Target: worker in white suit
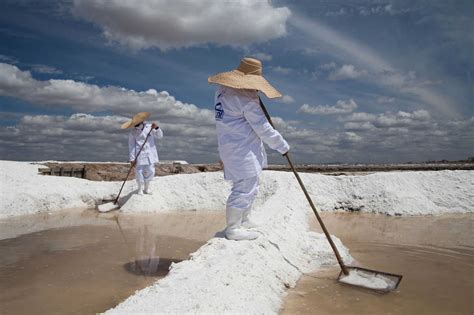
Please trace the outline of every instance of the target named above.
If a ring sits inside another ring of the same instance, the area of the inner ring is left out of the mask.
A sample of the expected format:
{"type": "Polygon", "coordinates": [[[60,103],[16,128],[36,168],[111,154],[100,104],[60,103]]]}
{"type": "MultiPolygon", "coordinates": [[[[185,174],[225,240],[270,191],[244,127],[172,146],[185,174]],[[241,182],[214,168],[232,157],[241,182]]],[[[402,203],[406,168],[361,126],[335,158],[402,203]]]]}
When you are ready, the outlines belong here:
{"type": "Polygon", "coordinates": [[[163,137],[163,133],[160,127],[154,122],[150,124],[144,121],[150,116],[150,112],[142,112],[137,114],[129,121],[122,125],[122,129],[132,128],[129,135],[129,160],[132,167],[135,166],[136,181],[138,186],[137,194],[141,195],[146,194],[152,194],[150,183],[155,174],[155,164],[159,162],[158,156],[154,139],[158,139],[163,137]]]}
{"type": "Polygon", "coordinates": [[[279,132],[274,129],[268,121],[260,105],[258,91],[262,92],[269,98],[281,97],[280,93],[268,83],[262,75],[262,65],[259,60],[252,58],[243,58],[238,68],[234,70],[217,74],[209,78],[207,82],[219,84],[215,95],[215,116],[219,154],[224,167],[224,179],[232,181],[232,189],[226,205],[226,216],[227,226],[225,232],[226,238],[234,240],[251,240],[256,238],[261,234],[253,229],[257,226],[250,218],[253,202],[258,192],[258,177],[262,170],[267,164],[267,158],[263,142],[283,155],[289,151],[289,146],[279,132]]]}

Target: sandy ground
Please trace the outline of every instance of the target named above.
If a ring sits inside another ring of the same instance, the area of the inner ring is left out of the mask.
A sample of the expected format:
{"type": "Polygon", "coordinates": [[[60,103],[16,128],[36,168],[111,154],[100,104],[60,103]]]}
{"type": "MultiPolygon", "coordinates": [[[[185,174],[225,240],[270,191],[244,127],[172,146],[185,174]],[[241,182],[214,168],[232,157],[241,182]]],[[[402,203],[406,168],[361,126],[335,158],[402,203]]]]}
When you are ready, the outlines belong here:
{"type": "MultiPolygon", "coordinates": [[[[329,230],[339,236],[356,260],[355,264],[370,269],[400,274],[404,276],[397,291],[383,295],[339,284],[335,280],[340,271],[338,267],[302,276],[295,288],[290,290],[283,309],[282,314],[395,314],[472,314],[474,310],[474,215],[451,215],[396,218],[378,215],[358,214],[324,214],[324,219],[329,230]]],[[[321,230],[314,221],[313,228],[321,230]]]]}

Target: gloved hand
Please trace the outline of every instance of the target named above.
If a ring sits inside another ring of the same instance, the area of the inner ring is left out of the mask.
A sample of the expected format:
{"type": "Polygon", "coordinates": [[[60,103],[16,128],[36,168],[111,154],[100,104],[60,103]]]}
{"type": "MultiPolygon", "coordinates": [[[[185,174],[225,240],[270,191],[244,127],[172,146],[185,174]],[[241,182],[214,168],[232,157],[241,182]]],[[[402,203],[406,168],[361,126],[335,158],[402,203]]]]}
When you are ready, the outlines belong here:
{"type": "Polygon", "coordinates": [[[132,160],[134,161],[130,161],[130,163],[132,167],[136,165],[136,160],[132,160]]]}

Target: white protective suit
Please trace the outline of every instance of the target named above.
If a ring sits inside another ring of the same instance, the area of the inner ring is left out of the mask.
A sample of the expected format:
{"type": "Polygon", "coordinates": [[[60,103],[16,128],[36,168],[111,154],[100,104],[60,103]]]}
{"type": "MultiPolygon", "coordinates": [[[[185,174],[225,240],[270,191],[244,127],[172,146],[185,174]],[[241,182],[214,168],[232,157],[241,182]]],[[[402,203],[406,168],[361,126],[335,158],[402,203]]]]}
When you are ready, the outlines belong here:
{"type": "Polygon", "coordinates": [[[219,86],[215,96],[215,116],[218,141],[218,146],[220,157],[224,164],[224,175],[225,179],[234,181],[248,178],[258,176],[262,170],[267,164],[267,158],[263,142],[264,142],[271,148],[282,154],[286,153],[289,149],[289,145],[283,138],[280,133],[273,128],[266,118],[260,104],[256,90],[242,90],[219,86]]]}
{"type": "Polygon", "coordinates": [[[224,166],[224,178],[233,182],[232,190],[227,202],[226,216],[227,226],[225,234],[228,239],[237,240],[249,240],[257,238],[260,234],[255,231],[246,230],[258,226],[250,220],[251,206],[258,192],[258,176],[267,163],[267,157],[263,142],[273,149],[282,154],[288,152],[289,146],[280,134],[270,124],[261,108],[256,90],[247,90],[235,89],[219,85],[215,97],[215,116],[219,154],[224,166]]]}
{"type": "Polygon", "coordinates": [[[159,162],[158,156],[155,144],[154,138],[163,138],[163,133],[161,128],[152,130],[142,150],[137,158],[137,155],[141,147],[145,140],[148,133],[151,129],[151,124],[142,123],[138,127],[134,127],[131,131],[129,137],[129,161],[133,161],[136,159],[135,171],[138,188],[138,192],[141,193],[141,186],[145,183],[145,193],[149,193],[149,183],[153,178],[155,174],[155,163],[159,162]]]}

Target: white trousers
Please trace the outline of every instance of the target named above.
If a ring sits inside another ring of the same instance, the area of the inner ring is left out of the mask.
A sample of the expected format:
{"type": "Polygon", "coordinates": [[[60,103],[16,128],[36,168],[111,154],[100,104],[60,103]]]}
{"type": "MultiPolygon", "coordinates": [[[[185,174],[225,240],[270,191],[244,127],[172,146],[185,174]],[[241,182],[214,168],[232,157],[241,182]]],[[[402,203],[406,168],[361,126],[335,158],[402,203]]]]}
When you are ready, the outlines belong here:
{"type": "Polygon", "coordinates": [[[146,165],[137,165],[135,169],[136,179],[138,182],[142,183],[146,181],[151,181],[153,178],[155,174],[155,165],[153,164],[150,164],[146,165]]]}
{"type": "Polygon", "coordinates": [[[259,185],[258,180],[258,176],[254,176],[249,178],[235,181],[233,181],[233,185],[229,196],[227,200],[227,207],[230,208],[238,209],[242,211],[246,210],[250,208],[258,192],[258,187],[259,185]]]}

